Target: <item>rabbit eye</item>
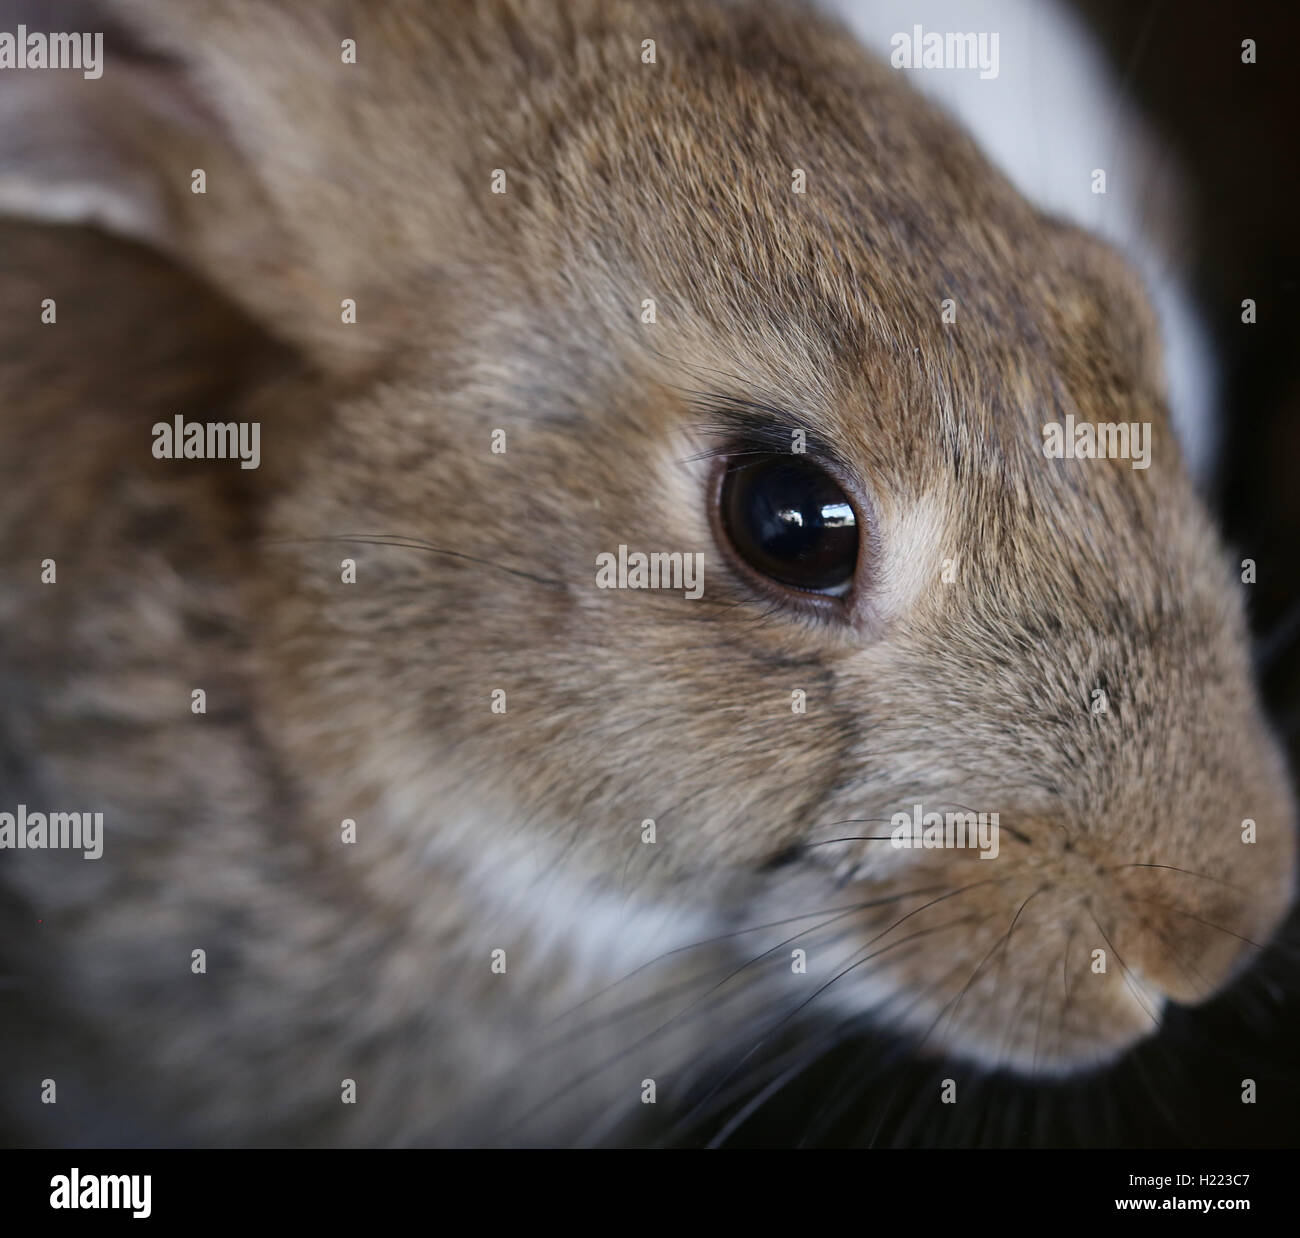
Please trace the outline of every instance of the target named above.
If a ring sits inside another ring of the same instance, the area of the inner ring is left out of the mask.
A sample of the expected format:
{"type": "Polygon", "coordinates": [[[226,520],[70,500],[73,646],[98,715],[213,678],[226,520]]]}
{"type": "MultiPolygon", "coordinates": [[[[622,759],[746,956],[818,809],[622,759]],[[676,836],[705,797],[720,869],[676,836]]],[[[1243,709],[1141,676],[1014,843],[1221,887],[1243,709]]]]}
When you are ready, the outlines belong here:
{"type": "Polygon", "coordinates": [[[785,586],[811,593],[839,596],[848,593],[856,571],[859,549],[859,532],[855,509],[837,482],[822,468],[794,455],[749,455],[729,462],[720,485],[720,522],[736,553],[754,570],[785,586]]]}

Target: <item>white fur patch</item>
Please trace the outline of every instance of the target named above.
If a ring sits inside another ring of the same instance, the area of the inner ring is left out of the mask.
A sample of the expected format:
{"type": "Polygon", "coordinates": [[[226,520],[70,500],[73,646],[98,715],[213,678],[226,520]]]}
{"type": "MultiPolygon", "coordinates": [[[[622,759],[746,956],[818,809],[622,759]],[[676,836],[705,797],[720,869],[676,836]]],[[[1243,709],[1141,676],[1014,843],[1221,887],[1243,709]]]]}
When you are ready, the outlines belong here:
{"type": "MultiPolygon", "coordinates": [[[[570,978],[576,991],[620,979],[671,951],[703,942],[721,931],[711,914],[665,901],[647,902],[635,889],[635,855],[629,867],[628,891],[626,895],[575,877],[555,843],[531,830],[503,829],[500,819],[472,813],[457,816],[444,827],[464,844],[460,847],[444,835],[430,840],[424,859],[433,865],[468,855],[476,857],[467,875],[469,887],[508,924],[517,941],[497,943],[508,949],[522,938],[539,958],[558,954],[573,966],[570,978]]],[[[641,846],[632,835],[628,847],[641,846]]]]}

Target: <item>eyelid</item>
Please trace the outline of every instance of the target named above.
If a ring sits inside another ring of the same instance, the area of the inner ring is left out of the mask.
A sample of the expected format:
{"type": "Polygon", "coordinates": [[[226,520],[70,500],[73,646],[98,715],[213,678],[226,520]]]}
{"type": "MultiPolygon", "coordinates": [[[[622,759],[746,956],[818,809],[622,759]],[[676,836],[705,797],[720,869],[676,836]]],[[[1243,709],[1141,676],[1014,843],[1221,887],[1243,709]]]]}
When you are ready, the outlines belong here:
{"type": "Polygon", "coordinates": [[[694,429],[702,436],[721,440],[720,445],[700,453],[700,458],[709,458],[735,452],[737,448],[773,454],[788,454],[813,459],[839,480],[854,473],[851,464],[808,418],[753,397],[737,397],[716,393],[702,393],[691,401],[702,420],[694,429]],[[803,433],[804,450],[796,452],[793,448],[795,432],[803,433]]]}

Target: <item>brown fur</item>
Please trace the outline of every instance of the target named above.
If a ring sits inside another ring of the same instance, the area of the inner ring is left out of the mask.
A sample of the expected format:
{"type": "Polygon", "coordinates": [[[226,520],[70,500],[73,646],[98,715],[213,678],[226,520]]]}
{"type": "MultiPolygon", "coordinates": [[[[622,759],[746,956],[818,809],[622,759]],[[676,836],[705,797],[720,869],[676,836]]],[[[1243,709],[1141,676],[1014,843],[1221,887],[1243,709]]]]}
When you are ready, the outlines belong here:
{"type": "MultiPolygon", "coordinates": [[[[1026,1072],[1104,1061],[1149,1031],[1161,998],[1195,1001],[1214,992],[1272,930],[1292,894],[1292,802],[1249,672],[1238,585],[1186,479],[1162,404],[1156,332],[1140,288],[1116,256],[1089,238],[1034,213],[950,124],[833,28],[785,5],[129,3],[133,37],[176,57],[161,95],[115,86],[137,111],[95,117],[100,138],[147,160],[168,210],[156,242],[196,274],[92,234],[11,228],[4,239],[5,807],[103,808],[105,857],[0,856],[0,875],[21,900],[13,965],[29,978],[7,1102],[32,1137],[349,1143],[593,1137],[637,1113],[642,1079],[672,1094],[715,1050],[744,1051],[773,1014],[870,952],[831,1001],[865,1002],[930,1046],[1026,1072]],[[872,556],[848,620],[835,624],[786,613],[757,596],[714,546],[696,392],[761,400],[813,423],[873,513],[872,556]],[[1001,814],[997,862],[875,843],[800,844],[888,830],[855,822],[955,803],[1001,814]],[[680,941],[806,916],[768,936],[718,940],[633,982],[652,1005],[543,1056],[550,1022],[680,941]],[[153,461],[148,426],[176,413],[261,418],[264,467],[153,461]],[[595,555],[619,545],[706,553],[703,601],[593,587],[595,555]],[[1155,447],[1145,472],[1123,461],[1045,461],[1041,425],[1073,411],[1081,421],[1153,421],[1155,447]],[[773,947],[693,1017],[661,1026],[711,983],[773,947]],[[73,1079],[54,1114],[36,1104],[43,1075],[73,1079]],[[360,542],[398,534],[463,557],[360,542]],[[625,940],[586,901],[622,907],[625,940]],[[57,296],[58,327],[38,327],[40,296],[57,296]],[[338,40],[359,39],[358,65],[339,64],[338,40]],[[189,194],[189,169],[207,167],[210,193],[189,194]],[[339,1080],[358,1080],[357,1106],[339,1105],[339,1080]],[[209,714],[189,714],[189,691],[208,689],[209,714]],[[809,950],[809,975],[792,976],[789,951],[809,950]],[[40,559],[59,563],[57,586],[38,584],[40,559]],[[189,953],[209,950],[209,975],[192,976],[189,953]],[[358,821],[359,843],[339,844],[339,821],[358,821]],[[339,302],[354,297],[358,324],[339,323],[339,302]],[[489,971],[490,951],[507,950],[508,974],[489,971]],[[508,692],[508,713],[489,712],[489,693],[508,692]]],[[[50,118],[95,112],[94,83],[72,82],[50,118]]]]}

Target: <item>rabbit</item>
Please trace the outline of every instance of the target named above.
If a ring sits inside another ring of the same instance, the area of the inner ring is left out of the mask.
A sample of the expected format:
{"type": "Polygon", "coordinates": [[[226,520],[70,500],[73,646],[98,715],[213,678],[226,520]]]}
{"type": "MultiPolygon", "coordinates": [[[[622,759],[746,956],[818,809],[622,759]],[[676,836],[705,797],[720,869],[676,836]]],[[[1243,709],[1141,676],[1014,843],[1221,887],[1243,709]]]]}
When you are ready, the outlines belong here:
{"type": "Polygon", "coordinates": [[[1287,770],[1253,685],[1242,581],[1197,490],[1171,420],[1160,322],[1138,273],[1109,243],[1031,203],[954,120],[828,14],[793,3],[385,0],[361,10],[297,0],[131,1],[61,14],[67,29],[105,30],[103,74],[0,75],[3,260],[3,811],[102,813],[102,856],[36,845],[0,851],[4,912],[3,1107],[15,1140],[43,1144],[309,1145],[622,1144],[671,1140],[688,1113],[744,1086],[752,1054],[787,1044],[795,1066],[861,1027],[883,1027],[960,1072],[1002,1070],[1043,1082],[1103,1069],[1159,1028],[1170,1006],[1199,1004],[1247,973],[1295,894],[1294,808],[1287,770]],[[166,445],[175,420],[260,427],[260,459],[188,458],[166,445]],[[1047,426],[1131,426],[1148,459],[1049,454],[1047,426]]]}

